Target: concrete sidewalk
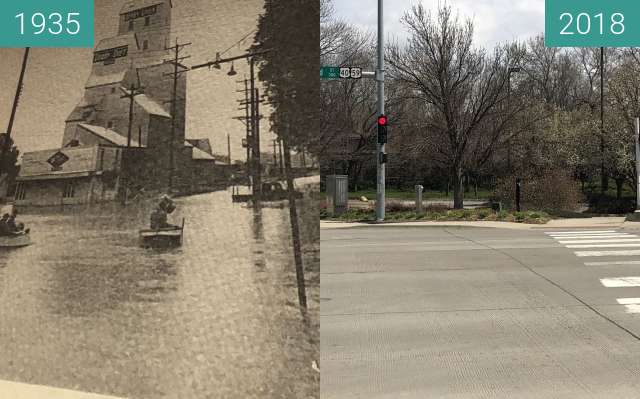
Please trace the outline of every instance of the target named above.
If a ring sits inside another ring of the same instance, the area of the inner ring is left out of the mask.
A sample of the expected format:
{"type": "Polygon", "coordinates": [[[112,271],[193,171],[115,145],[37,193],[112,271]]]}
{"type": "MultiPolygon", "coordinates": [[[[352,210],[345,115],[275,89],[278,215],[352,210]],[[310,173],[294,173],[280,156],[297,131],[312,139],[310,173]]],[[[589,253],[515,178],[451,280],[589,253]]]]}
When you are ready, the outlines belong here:
{"type": "Polygon", "coordinates": [[[449,226],[472,227],[497,228],[519,230],[551,229],[576,228],[613,228],[629,230],[640,229],[640,222],[626,222],[624,217],[596,217],[590,218],[554,219],[545,224],[529,224],[508,222],[490,221],[445,221],[441,222],[431,221],[402,222],[394,223],[386,223],[376,224],[372,223],[321,221],[320,223],[321,229],[349,228],[367,226],[392,226],[429,227],[445,227],[449,226]]]}
{"type": "Polygon", "coordinates": [[[108,396],[56,388],[0,380],[0,398],[15,399],[125,399],[112,396],[108,396]]]}

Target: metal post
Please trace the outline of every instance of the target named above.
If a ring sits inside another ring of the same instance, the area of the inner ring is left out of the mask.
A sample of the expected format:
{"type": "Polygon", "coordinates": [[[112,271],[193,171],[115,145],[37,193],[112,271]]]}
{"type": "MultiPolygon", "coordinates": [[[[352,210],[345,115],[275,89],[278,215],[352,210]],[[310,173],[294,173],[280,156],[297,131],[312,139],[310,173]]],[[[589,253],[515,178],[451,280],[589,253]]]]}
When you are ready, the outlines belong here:
{"type": "Polygon", "coordinates": [[[423,198],[422,196],[424,187],[421,185],[417,185],[415,186],[416,194],[416,212],[418,213],[422,213],[423,211],[423,198]]]}
{"type": "Polygon", "coordinates": [[[635,118],[635,153],[636,175],[636,185],[637,191],[636,195],[637,197],[636,208],[636,212],[640,212],[640,118],[635,118]]]}
{"type": "MultiPolygon", "coordinates": [[[[377,50],[378,64],[376,73],[378,106],[378,115],[384,115],[385,111],[384,92],[384,41],[383,18],[383,0],[378,0],[378,37],[377,50]]],[[[381,157],[385,152],[385,144],[378,143],[376,156],[377,160],[377,192],[376,207],[377,221],[384,221],[385,215],[385,165],[382,161],[381,157]]]]}
{"type": "Polygon", "coordinates": [[[231,165],[231,145],[230,134],[227,135],[228,153],[228,165],[231,165]]]}
{"type": "Polygon", "coordinates": [[[608,176],[606,175],[605,164],[605,145],[604,122],[604,55],[604,47],[600,47],[600,62],[601,72],[600,70],[601,77],[600,81],[601,85],[600,90],[600,121],[601,135],[600,139],[601,161],[601,194],[604,195],[606,191],[608,184],[608,176]]]}
{"type": "Polygon", "coordinates": [[[521,211],[521,191],[522,179],[520,178],[516,178],[516,196],[515,200],[516,204],[516,211],[519,212],[521,211]]]}

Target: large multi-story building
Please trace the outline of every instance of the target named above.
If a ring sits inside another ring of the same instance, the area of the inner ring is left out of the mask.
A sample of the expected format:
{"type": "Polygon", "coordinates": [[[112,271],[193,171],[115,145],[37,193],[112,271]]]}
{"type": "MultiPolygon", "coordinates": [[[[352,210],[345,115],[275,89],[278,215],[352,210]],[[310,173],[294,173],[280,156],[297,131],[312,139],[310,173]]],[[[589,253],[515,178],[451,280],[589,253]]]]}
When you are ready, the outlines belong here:
{"type": "MultiPolygon", "coordinates": [[[[118,35],[99,42],[94,51],[92,71],[86,83],[83,97],[67,118],[61,148],[24,154],[15,197],[17,203],[34,205],[67,204],[112,200],[142,188],[167,189],[171,180],[173,188],[185,193],[201,183],[211,184],[216,175],[210,144],[207,139],[185,140],[185,123],[187,82],[185,73],[179,73],[175,82],[175,65],[166,61],[171,59],[171,0],[133,0],[125,4],[119,15],[118,35]],[[130,120],[130,108],[133,116],[130,120]]],[[[176,68],[183,72],[186,68],[179,64],[176,68]]]]}

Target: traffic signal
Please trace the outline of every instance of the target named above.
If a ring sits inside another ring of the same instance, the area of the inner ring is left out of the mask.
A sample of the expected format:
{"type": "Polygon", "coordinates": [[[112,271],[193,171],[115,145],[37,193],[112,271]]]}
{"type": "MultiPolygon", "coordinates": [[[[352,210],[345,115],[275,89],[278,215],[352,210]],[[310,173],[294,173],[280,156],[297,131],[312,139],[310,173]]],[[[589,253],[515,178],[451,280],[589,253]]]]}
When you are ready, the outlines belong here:
{"type": "Polygon", "coordinates": [[[377,135],[379,144],[383,144],[387,143],[388,127],[387,128],[388,120],[386,115],[380,115],[378,118],[377,123],[377,127],[378,133],[377,135]]]}

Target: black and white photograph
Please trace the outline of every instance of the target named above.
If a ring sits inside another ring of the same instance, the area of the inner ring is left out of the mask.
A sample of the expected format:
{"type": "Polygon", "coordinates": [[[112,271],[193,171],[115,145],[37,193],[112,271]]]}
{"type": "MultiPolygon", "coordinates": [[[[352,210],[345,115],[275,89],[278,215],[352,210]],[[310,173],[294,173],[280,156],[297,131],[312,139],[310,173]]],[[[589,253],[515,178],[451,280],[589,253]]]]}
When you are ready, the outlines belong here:
{"type": "Polygon", "coordinates": [[[318,398],[320,377],[319,130],[319,22],[319,2],[310,0],[95,0],[95,44],[93,48],[0,48],[0,399],[82,399],[318,398]]]}

